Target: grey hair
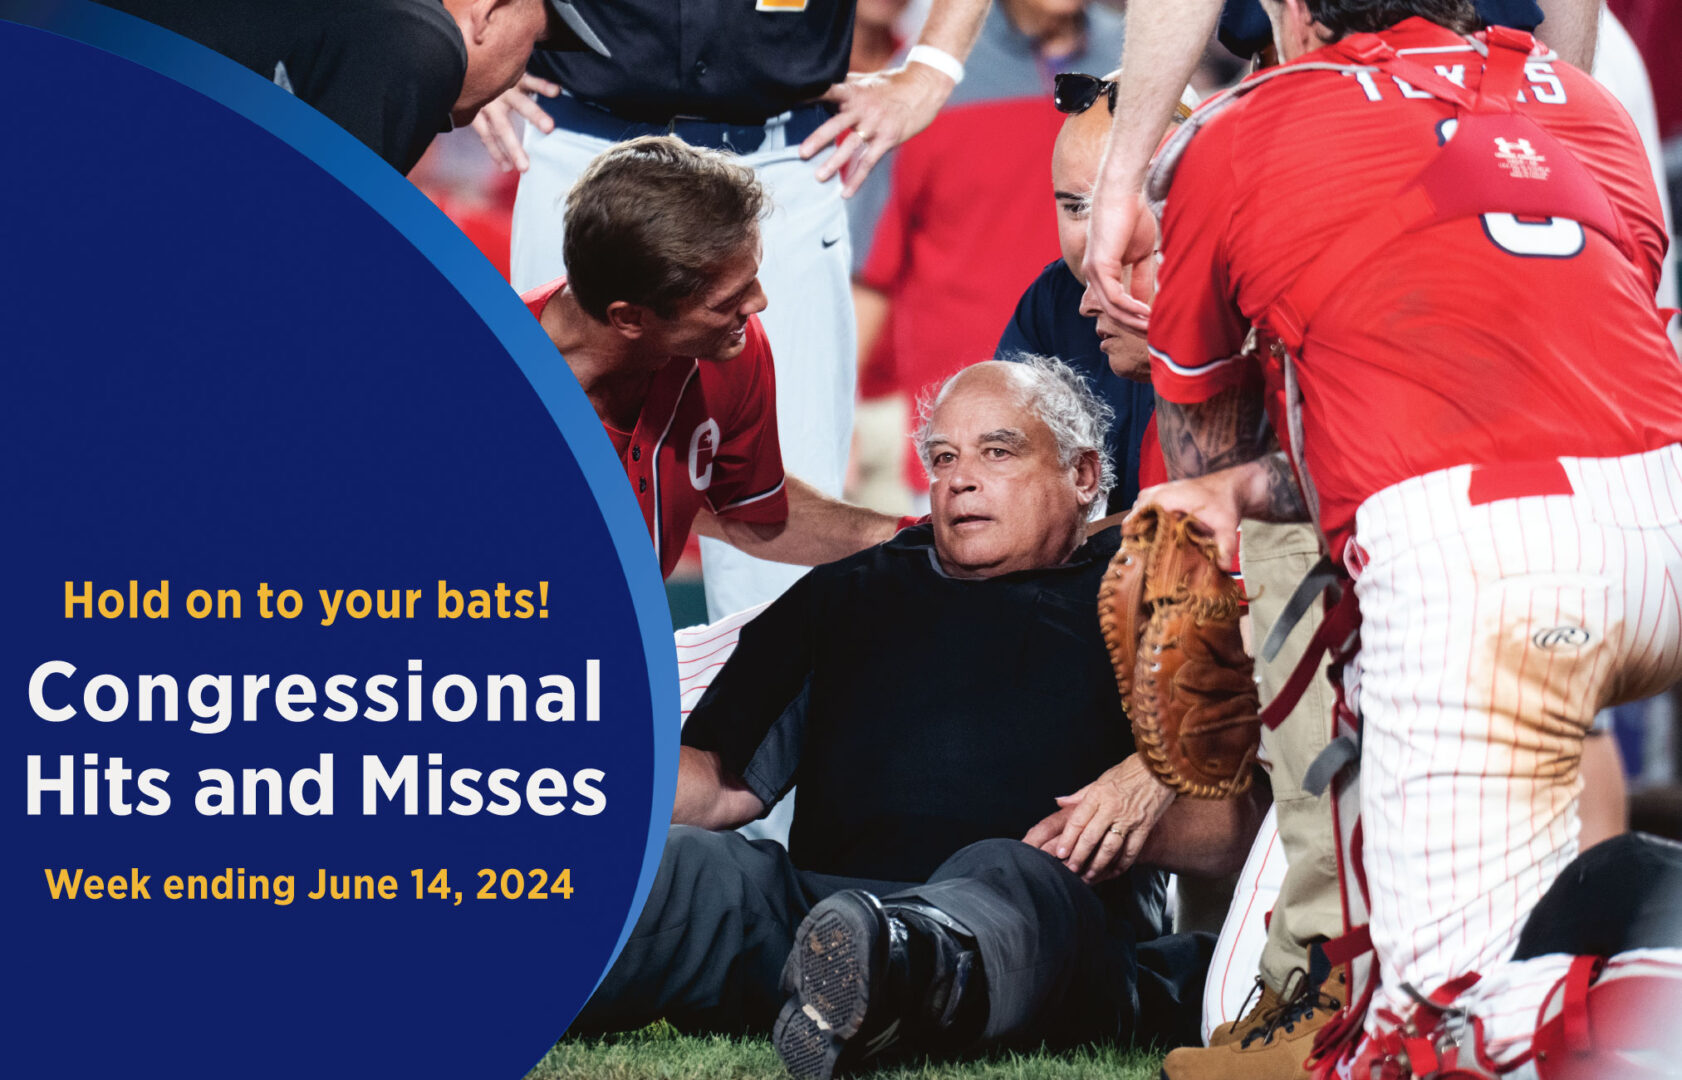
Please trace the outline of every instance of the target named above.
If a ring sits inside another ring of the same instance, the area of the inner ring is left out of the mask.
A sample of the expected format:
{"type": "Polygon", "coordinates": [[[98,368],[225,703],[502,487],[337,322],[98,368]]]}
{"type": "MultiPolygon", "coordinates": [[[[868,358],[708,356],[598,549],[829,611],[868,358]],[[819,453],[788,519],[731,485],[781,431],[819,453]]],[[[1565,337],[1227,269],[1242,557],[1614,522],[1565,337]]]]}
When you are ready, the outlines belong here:
{"type": "MultiPolygon", "coordinates": [[[[1020,377],[1016,381],[1024,396],[1024,403],[1048,427],[1057,445],[1059,464],[1072,468],[1088,450],[1095,453],[1100,466],[1099,489],[1092,509],[1100,515],[1116,482],[1115,468],[1106,451],[1105,438],[1115,411],[1094,392],[1084,377],[1058,358],[1019,352],[999,357],[1018,366],[1020,377]]],[[[913,439],[924,469],[932,475],[930,448],[932,416],[957,375],[944,379],[934,390],[918,401],[918,424],[913,439]]]]}

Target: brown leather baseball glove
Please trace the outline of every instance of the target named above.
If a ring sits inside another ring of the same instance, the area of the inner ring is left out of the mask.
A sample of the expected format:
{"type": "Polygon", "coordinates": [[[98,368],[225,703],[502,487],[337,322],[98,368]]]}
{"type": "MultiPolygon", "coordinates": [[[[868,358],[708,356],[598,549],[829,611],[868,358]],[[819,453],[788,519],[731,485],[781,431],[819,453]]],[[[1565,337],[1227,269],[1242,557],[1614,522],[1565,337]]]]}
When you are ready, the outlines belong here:
{"type": "Polygon", "coordinates": [[[1259,702],[1250,660],[1239,636],[1242,589],[1219,565],[1215,541],[1210,531],[1191,515],[1147,504],[1124,523],[1121,546],[1102,581],[1098,601],[1100,623],[1139,751],[1158,777],[1181,794],[1209,798],[1228,798],[1249,789],[1259,742],[1259,702]]]}

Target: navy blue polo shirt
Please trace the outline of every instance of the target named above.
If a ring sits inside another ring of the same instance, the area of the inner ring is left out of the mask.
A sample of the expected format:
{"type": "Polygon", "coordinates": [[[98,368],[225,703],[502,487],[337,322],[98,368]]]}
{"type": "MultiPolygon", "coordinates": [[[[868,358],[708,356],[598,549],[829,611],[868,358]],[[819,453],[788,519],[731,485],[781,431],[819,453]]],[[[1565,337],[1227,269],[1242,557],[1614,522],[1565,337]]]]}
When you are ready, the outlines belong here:
{"type": "Polygon", "coordinates": [[[1151,384],[1116,377],[1098,343],[1096,319],[1079,314],[1083,287],[1060,258],[1044,268],[1022,297],[999,342],[995,356],[1003,360],[1022,352],[1055,357],[1072,366],[1115,412],[1106,435],[1106,454],[1115,467],[1118,480],[1107,502],[1111,514],[1130,509],[1138,493],[1141,444],[1156,403],[1151,384]]]}
{"type": "Polygon", "coordinates": [[[802,3],[757,4],[748,0],[574,0],[575,9],[612,55],[607,58],[590,49],[561,52],[533,51],[527,71],[557,82],[575,96],[631,120],[661,123],[679,115],[729,123],[756,124],[810,100],[846,77],[851,47],[855,0],[806,0],[802,3]]]}

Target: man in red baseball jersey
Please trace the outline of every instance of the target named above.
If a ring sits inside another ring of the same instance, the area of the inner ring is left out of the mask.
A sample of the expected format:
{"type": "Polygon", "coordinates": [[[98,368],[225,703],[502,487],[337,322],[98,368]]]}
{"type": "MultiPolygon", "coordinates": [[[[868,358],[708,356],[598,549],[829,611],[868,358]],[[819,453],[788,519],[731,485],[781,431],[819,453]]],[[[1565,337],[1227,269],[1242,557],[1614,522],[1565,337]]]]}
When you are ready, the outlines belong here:
{"type": "Polygon", "coordinates": [[[1346,660],[1336,757],[1324,758],[1344,847],[1346,915],[1356,932],[1327,949],[1330,960],[1354,959],[1346,1019],[1322,1031],[1320,1068],[1377,1076],[1555,1076],[1587,1046],[1628,1048],[1675,1036],[1661,1029],[1682,1007],[1682,933],[1636,919],[1582,947],[1531,951],[1520,937],[1529,916],[1577,854],[1581,740],[1600,706],[1657,692],[1682,676],[1682,381],[1652,298],[1666,242],[1655,193],[1634,126],[1606,90],[1523,33],[1497,28],[1481,33],[1465,0],[1266,0],[1284,64],[1201,109],[1161,152],[1150,187],[1163,209],[1163,264],[1149,335],[1170,484],[1140,496],[1194,512],[1229,539],[1239,517],[1315,520],[1348,579],[1323,636],[1346,660]],[[1239,354],[1252,323],[1280,340],[1271,350],[1239,354]],[[1290,456],[1269,452],[1264,403],[1290,456]]]}
{"type": "Polygon", "coordinates": [[[777,424],[772,355],[756,316],[767,304],[758,280],[760,253],[758,222],[768,207],[764,192],[751,170],[670,137],[645,137],[617,145],[594,160],[572,190],[566,210],[565,252],[569,275],[522,295],[586,392],[627,470],[665,575],[675,566],[691,528],[762,558],[804,565],[834,561],[893,536],[897,519],[834,500],[783,471],[777,424]]]}

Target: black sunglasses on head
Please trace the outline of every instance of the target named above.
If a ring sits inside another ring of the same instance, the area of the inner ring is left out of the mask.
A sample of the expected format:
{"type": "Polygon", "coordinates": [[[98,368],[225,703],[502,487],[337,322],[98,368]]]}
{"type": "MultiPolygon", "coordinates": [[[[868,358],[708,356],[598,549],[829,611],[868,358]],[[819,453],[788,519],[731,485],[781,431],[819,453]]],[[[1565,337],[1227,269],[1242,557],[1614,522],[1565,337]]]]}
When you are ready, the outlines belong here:
{"type": "Polygon", "coordinates": [[[1072,115],[1082,114],[1093,106],[1101,94],[1107,95],[1108,110],[1113,113],[1116,103],[1117,87],[1115,82],[1080,73],[1059,73],[1054,78],[1054,106],[1061,113],[1072,115]]]}

